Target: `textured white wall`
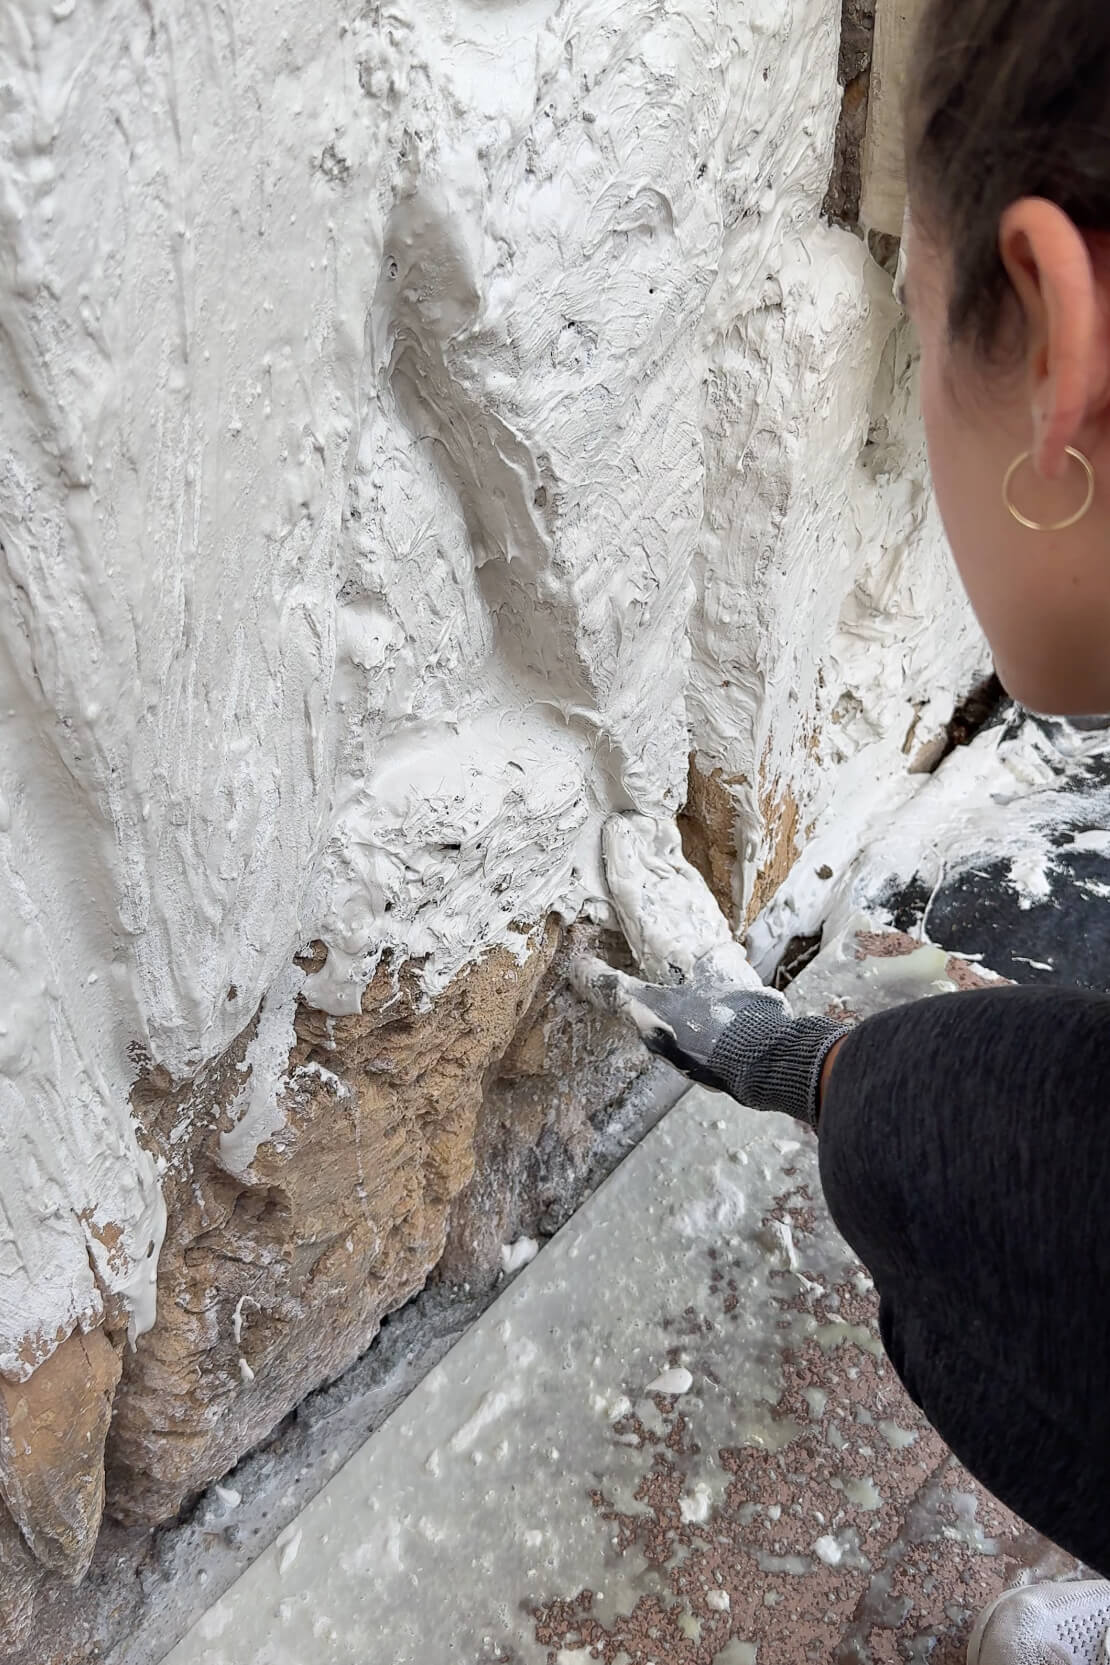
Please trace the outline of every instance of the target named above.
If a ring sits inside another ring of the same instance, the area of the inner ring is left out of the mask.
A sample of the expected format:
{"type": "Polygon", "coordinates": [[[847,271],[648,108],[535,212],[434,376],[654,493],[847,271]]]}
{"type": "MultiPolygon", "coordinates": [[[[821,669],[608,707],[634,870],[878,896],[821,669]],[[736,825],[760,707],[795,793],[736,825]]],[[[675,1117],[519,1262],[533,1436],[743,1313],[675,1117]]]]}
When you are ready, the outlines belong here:
{"type": "Polygon", "coordinates": [[[331,1011],[350,1010],[383,948],[421,958],[430,995],[479,952],[559,905],[571,913],[598,891],[598,827],[612,808],[670,817],[683,801],[688,750],[737,778],[742,842],[758,853],[757,783],[792,790],[807,814],[837,815],[838,763],[867,746],[877,771],[899,769],[917,703],[934,726],[982,656],[941,554],[894,308],[858,242],[817,222],[832,156],[839,0],[478,1],[156,6],[15,0],[0,20],[0,1371],[18,1375],[120,1297],[148,1324],[161,1223],[157,1176],[132,1126],[127,1093],[144,1058],[182,1077],[222,1050],[270,996],[243,1107],[261,1129],[299,981],[291,956],[318,935],[331,953],[306,993],[331,1011]]]}

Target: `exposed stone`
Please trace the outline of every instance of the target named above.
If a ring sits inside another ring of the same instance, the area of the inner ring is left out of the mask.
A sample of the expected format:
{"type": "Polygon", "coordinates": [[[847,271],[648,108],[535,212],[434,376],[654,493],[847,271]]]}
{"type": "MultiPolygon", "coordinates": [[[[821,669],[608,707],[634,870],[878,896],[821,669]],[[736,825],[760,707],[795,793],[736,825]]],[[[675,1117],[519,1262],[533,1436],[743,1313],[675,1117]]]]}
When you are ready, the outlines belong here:
{"type": "Polygon", "coordinates": [[[22,1384],[0,1380],[0,1490],[12,1517],[39,1563],[75,1582],[85,1573],[94,1549],[104,1503],[104,1450],[120,1368],[119,1352],[103,1331],[75,1332],[22,1384]]]}
{"type": "Polygon", "coordinates": [[[875,29],[876,0],[844,0],[838,70],[838,77],[842,86],[847,86],[870,67],[875,29]]]}
{"type": "MultiPolygon", "coordinates": [[[[242,1080],[233,1069],[221,1090],[204,1085],[209,1104],[191,1136],[189,1158],[168,1190],[170,1224],[160,1264],[158,1322],[127,1360],[109,1447],[109,1511],[126,1524],[157,1524],[266,1435],[311,1389],[335,1377],[368,1347],[384,1316],[418,1292],[444,1251],[451,1205],[474,1175],[478,1119],[487,1077],[507,1049],[555,953],[559,932],[554,923],[537,931],[532,954],[524,965],[499,949],[457,978],[428,1011],[421,1008],[412,976],[381,969],[365,995],[360,1016],[336,1019],[302,1006],[290,1062],[282,1128],[257,1151],[246,1182],[223,1171],[218,1156],[217,1107],[242,1080]]],[[[181,1106],[157,1122],[181,1126],[181,1106]]]]}
{"type": "Polygon", "coordinates": [[[800,853],[800,811],[793,792],[789,787],[782,789],[772,786],[762,792],[765,833],[764,854],[753,887],[746,914],[746,923],[750,924],[787,878],[800,853]]]}
{"type": "MultiPolygon", "coordinates": [[[[0,1657],[5,1665],[89,1665],[109,1657],[114,1665],[156,1665],[189,1623],[249,1565],[259,1547],[282,1531],[327,1477],[352,1456],[495,1298],[496,1284],[481,1292],[435,1278],[421,1294],[385,1322],[381,1336],[340,1379],[306,1396],[273,1433],[237,1465],[231,1483],[243,1496],[232,1512],[212,1491],[173,1522],[158,1529],[126,1528],[106,1517],[88,1575],[77,1588],[39,1570],[13,1526],[11,1536],[16,1554],[10,1575],[3,1525],[9,1519],[0,1504],[0,1657]],[[2,1605],[10,1591],[10,1614],[2,1605]]],[[[586,1040],[579,1034],[572,1065],[590,1084],[588,1102],[592,1153],[586,1166],[562,1169],[545,1155],[545,1171],[552,1185],[575,1184],[577,1189],[559,1196],[559,1209],[567,1214],[600,1184],[683,1090],[682,1079],[657,1063],[630,1084],[619,1069],[621,1036],[600,1032],[586,1040]],[[590,1056],[596,1040],[606,1057],[590,1056]]],[[[544,1027],[526,1021],[503,1068],[525,1069],[544,1027]]],[[[552,1005],[563,1000],[563,984],[552,982],[552,1005]]],[[[609,954],[615,945],[608,940],[594,947],[609,954]]],[[[548,1015],[545,1022],[558,1031],[562,1026],[548,1015]]],[[[529,1076],[539,1091],[543,1079],[529,1076]]]]}
{"type": "MultiPolygon", "coordinates": [[[[452,1205],[447,1244],[436,1275],[480,1289],[497,1280],[502,1271],[501,1247],[522,1235],[541,1238],[559,1229],[580,1201],[583,1175],[597,1142],[594,1118],[602,1118],[650,1066],[650,1057],[624,1024],[586,1008],[567,986],[563,970],[585,933],[575,929],[553,962],[496,1076],[487,1087],[475,1134],[475,1174],[452,1205]]],[[[632,969],[621,938],[608,934],[603,944],[590,945],[612,963],[632,969]]]]}
{"type": "Polygon", "coordinates": [[[747,784],[740,778],[728,779],[719,766],[707,774],[698,768],[695,758],[691,755],[686,803],[678,818],[684,853],[705,879],[725,916],[734,928],[739,922],[739,855],[736,842],[737,806],[734,793],[747,784]]]}
{"type": "MultiPolygon", "coordinates": [[[[9,1512],[0,1505],[0,1657],[6,1661],[13,1658],[20,1643],[26,1639],[33,1619],[36,1595],[48,1576],[32,1555],[9,1512]]],[[[48,1665],[39,1655],[35,1665],[48,1665]]]]}
{"type": "MultiPolygon", "coordinates": [[[[162,1160],[170,1224],[160,1266],[158,1322],[125,1357],[108,1447],[108,1522],[90,1579],[74,1598],[39,1564],[0,1505],[0,1657],[56,1665],[100,1657],[102,1636],[119,1633],[112,1615],[136,1608],[156,1540],[147,1533],[267,1436],[313,1389],[335,1378],[370,1345],[385,1315],[411,1298],[438,1265],[441,1281],[491,1283],[501,1270],[501,1243],[524,1232],[542,1235],[558,1228],[588,1188],[602,1124],[650,1062],[622,1025],[582,1007],[562,975],[566,957],[587,945],[617,961],[628,953],[620,939],[575,927],[566,940],[553,920],[533,933],[533,950],[523,965],[500,949],[459,977],[429,1009],[422,1009],[411,974],[378,973],[357,1017],[336,1020],[302,1006],[283,1099],[284,1124],[256,1154],[245,1181],[229,1175],[219,1163],[219,1133],[242,1082],[253,1022],[215,1065],[179,1087],[162,1072],[146,1071],[132,1099],[148,1140],[162,1160]]],[[[23,1387],[3,1389],[8,1423],[40,1430],[24,1447],[35,1463],[5,1490],[45,1564],[68,1577],[81,1574],[93,1549],[103,1493],[102,1449],[120,1360],[110,1340],[75,1335],[23,1387]],[[72,1442],[96,1456],[70,1478],[84,1509],[72,1531],[73,1501],[62,1483],[70,1448],[48,1452],[40,1429],[57,1434],[47,1414],[63,1395],[72,1442]],[[101,1409],[94,1431],[73,1412],[95,1401],[101,1409]],[[87,1382],[92,1377],[107,1384],[96,1399],[87,1382]]]]}
{"type": "Polygon", "coordinates": [[[766,756],[760,775],[759,804],[760,824],[763,830],[758,866],[746,908],[741,912],[740,900],[743,884],[742,855],[737,845],[737,829],[741,813],[736,796],[749,785],[743,778],[727,778],[720,768],[704,774],[691,757],[686,804],[678,819],[685,856],[703,876],[733,929],[749,925],[786,879],[801,850],[800,809],[791,787],[766,776],[766,756]]]}
{"type": "Polygon", "coordinates": [[[833,222],[853,230],[859,227],[862,183],[862,159],[867,129],[876,0],[844,0],[838,76],[844,92],[836,140],[834,164],[823,212],[833,222]]]}

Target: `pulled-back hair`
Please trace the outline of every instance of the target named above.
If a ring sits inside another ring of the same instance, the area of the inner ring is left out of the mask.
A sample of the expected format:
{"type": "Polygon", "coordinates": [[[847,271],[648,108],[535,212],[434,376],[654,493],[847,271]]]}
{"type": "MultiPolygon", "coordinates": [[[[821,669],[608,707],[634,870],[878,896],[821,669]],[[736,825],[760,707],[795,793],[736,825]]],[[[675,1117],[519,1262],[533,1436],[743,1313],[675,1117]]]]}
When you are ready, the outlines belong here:
{"type": "Polygon", "coordinates": [[[999,347],[1011,289],[998,249],[998,226],[1005,208],[1024,196],[1044,197],[1056,204],[1085,232],[1110,232],[1110,0],[928,0],[912,65],[907,114],[907,157],[912,210],[925,231],[950,253],[953,278],[950,317],[951,333],[989,355],[999,347]]]}

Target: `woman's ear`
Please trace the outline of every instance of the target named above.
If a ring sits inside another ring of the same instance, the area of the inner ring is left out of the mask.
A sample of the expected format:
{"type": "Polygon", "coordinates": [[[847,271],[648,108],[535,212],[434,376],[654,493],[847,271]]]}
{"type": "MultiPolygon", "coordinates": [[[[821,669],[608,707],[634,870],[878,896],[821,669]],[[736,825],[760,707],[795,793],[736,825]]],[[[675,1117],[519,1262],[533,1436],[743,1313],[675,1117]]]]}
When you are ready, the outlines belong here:
{"type": "Polygon", "coordinates": [[[1026,198],[1009,207],[1001,217],[999,250],[1025,318],[1026,364],[1031,409],[1033,464],[1044,479],[1058,479],[1067,464],[1066,448],[1076,443],[1086,423],[1102,414],[1110,384],[1110,332],[1087,239],[1060,208],[1044,199],[1026,198]]]}

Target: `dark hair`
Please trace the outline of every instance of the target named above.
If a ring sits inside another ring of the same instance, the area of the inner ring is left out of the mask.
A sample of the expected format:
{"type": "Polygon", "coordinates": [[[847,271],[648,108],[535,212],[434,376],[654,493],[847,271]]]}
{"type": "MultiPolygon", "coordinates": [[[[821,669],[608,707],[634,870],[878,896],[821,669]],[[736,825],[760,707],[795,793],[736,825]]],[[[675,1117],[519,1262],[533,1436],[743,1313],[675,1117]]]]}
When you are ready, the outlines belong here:
{"type": "Polygon", "coordinates": [[[1025,195],[1053,200],[1085,232],[1110,231],[1110,0],[928,0],[911,69],[907,114],[907,156],[911,203],[924,231],[948,251],[952,262],[951,332],[988,355],[999,348],[1011,290],[998,250],[998,225],[1005,208],[1025,195]]]}

